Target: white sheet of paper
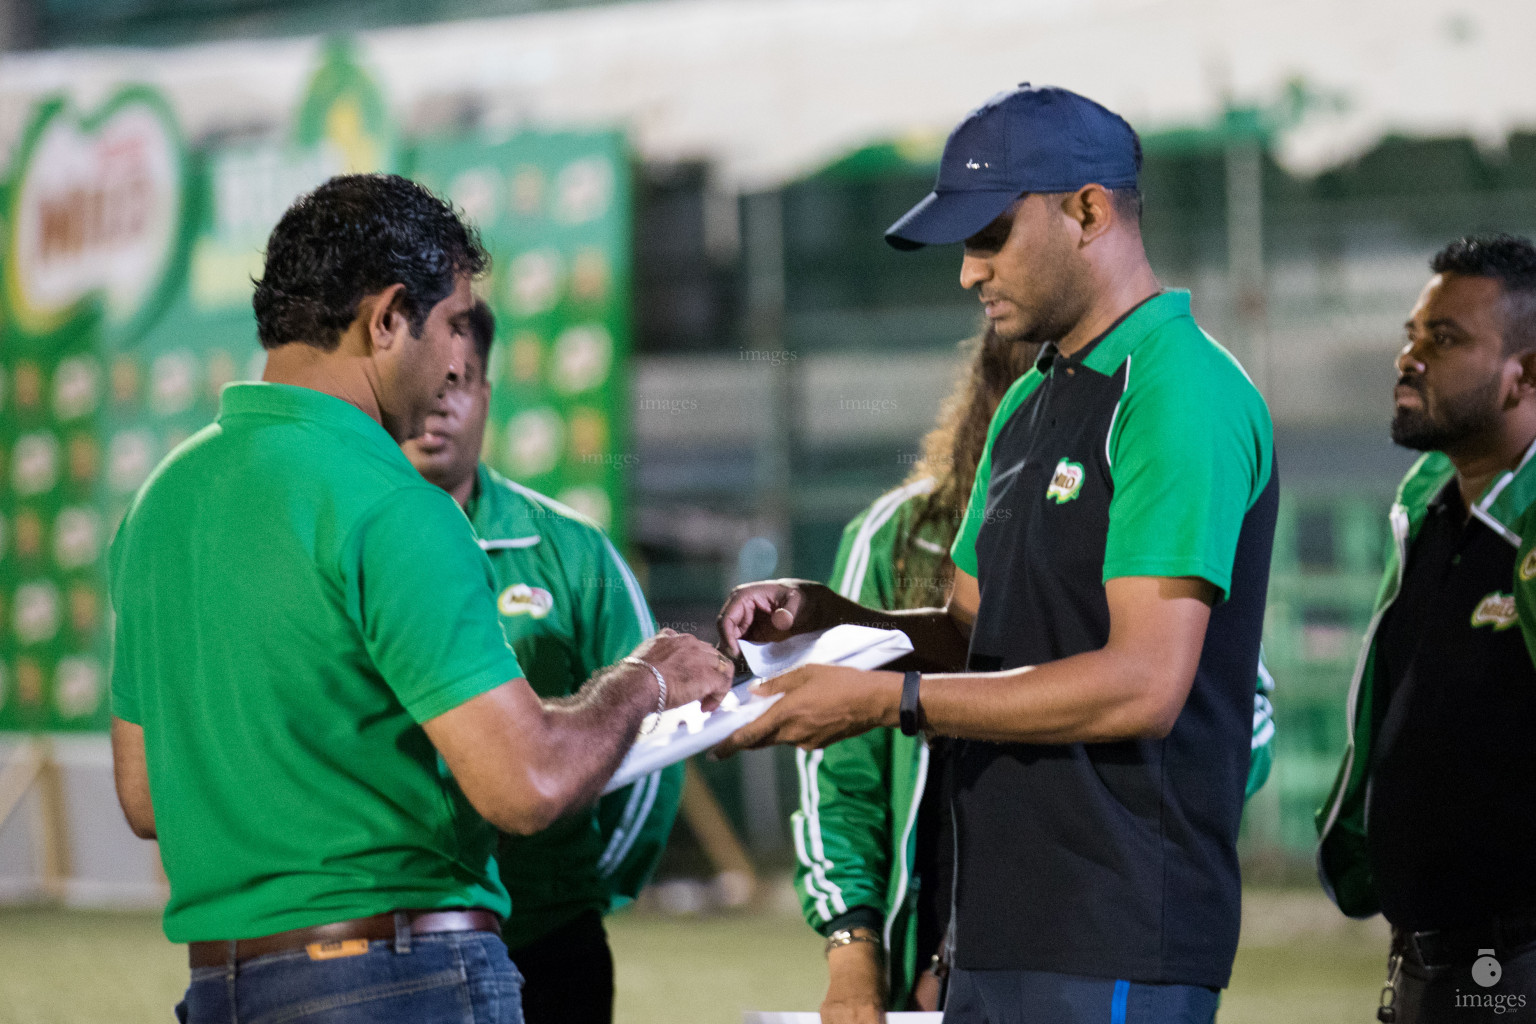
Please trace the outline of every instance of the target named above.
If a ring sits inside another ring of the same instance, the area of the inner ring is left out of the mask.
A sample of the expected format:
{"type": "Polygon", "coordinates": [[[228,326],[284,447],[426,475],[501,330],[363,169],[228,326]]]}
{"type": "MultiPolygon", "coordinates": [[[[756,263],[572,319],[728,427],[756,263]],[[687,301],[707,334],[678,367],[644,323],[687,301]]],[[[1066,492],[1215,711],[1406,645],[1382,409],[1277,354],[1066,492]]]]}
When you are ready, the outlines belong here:
{"type": "Polygon", "coordinates": [[[754,678],[735,686],[716,711],[705,714],[697,701],[668,711],[647,722],[648,730],[637,739],[602,792],[612,792],[648,774],[713,747],[761,715],[781,696],[760,697],[748,690],[752,682],[807,664],[831,664],[866,669],[877,668],[913,650],[910,639],[899,631],[845,624],[771,644],[740,643],[754,678]]]}
{"type": "Polygon", "coordinates": [[[762,644],[741,641],[740,646],[749,667],[757,677],[766,678],[784,673],[802,665],[814,664],[837,665],[865,669],[878,668],[913,650],[910,639],[899,630],[887,630],[845,623],[822,631],[797,635],[781,642],[762,644]]]}
{"type": "MultiPolygon", "coordinates": [[[[820,1014],[815,1012],[766,1012],[748,1011],[743,1014],[743,1024],[820,1024],[821,1020],[820,1014]]],[[[890,1024],[940,1024],[943,1014],[939,1012],[892,1012],[885,1015],[890,1024]]]]}

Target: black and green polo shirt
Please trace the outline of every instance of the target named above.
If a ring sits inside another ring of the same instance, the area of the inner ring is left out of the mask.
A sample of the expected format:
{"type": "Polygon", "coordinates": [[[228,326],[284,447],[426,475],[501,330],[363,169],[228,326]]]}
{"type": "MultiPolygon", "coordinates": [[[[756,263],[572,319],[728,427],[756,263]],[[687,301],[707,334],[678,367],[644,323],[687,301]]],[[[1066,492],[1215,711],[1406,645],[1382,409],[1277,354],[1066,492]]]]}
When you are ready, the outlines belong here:
{"type": "Polygon", "coordinates": [[[972,671],[1009,670],[1102,648],[1110,635],[1105,581],[1122,576],[1201,577],[1219,589],[1190,697],[1167,739],[1067,745],[957,743],[953,768],[957,835],[956,962],[964,968],[1041,970],[1144,982],[1225,986],[1235,952],[1239,923],[1239,873],[1235,846],[1249,760],[1253,699],[1278,490],[1273,464],[1271,424],[1264,401],[1236,361],[1193,322],[1187,293],[1169,291],[1145,301],[1098,339],[1068,358],[1048,345],[1035,368],[1009,390],[994,418],[968,510],[952,552],[956,564],[979,579],[980,602],[968,656],[972,671]]]}
{"type": "Polygon", "coordinates": [[[170,895],[163,923],[172,942],[246,938],[405,908],[482,907],[505,916],[510,905],[494,864],[496,834],[467,801],[420,724],[522,674],[496,616],[493,572],[461,510],[446,492],[424,481],[380,424],[342,400],[312,389],[254,382],[225,388],[218,419],[167,456],[137,495],[111,546],[111,595],[116,614],[112,687],[113,715],[143,728],[151,794],[170,895]]]}

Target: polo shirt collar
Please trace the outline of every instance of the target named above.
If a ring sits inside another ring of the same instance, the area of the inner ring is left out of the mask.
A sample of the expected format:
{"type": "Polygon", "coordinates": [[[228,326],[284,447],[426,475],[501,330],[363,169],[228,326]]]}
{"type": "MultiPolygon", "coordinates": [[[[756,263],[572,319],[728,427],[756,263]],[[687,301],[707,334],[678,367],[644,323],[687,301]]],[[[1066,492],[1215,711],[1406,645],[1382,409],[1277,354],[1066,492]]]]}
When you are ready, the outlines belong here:
{"type": "Polygon", "coordinates": [[[493,476],[483,460],[478,466],[476,492],[465,511],[481,541],[523,539],[541,534],[529,510],[530,504],[493,476]]]}
{"type": "Polygon", "coordinates": [[[1113,374],[1140,341],[1159,327],[1171,320],[1191,315],[1190,292],[1180,289],[1163,291],[1144,300],[1126,313],[1105,331],[1071,356],[1061,355],[1054,342],[1046,343],[1036,363],[1036,369],[1043,374],[1059,362],[1065,365],[1080,365],[1101,374],[1113,374]]]}
{"type": "Polygon", "coordinates": [[[492,513],[494,500],[490,492],[490,482],[485,464],[477,462],[475,487],[464,509],[467,517],[475,527],[477,534],[481,532],[481,519],[488,519],[492,513]]]}
{"type": "Polygon", "coordinates": [[[403,452],[381,424],[356,407],[335,396],[307,387],[267,382],[241,382],[226,385],[221,393],[219,419],[242,414],[251,414],[303,420],[353,432],[382,448],[393,450],[401,459],[405,459],[403,452]]]}
{"type": "Polygon", "coordinates": [[[1533,441],[1514,470],[1503,473],[1492,482],[1477,502],[1472,512],[1492,525],[1511,542],[1519,546],[1520,538],[1513,530],[1516,523],[1536,501],[1536,451],[1536,441],[1533,441]]]}

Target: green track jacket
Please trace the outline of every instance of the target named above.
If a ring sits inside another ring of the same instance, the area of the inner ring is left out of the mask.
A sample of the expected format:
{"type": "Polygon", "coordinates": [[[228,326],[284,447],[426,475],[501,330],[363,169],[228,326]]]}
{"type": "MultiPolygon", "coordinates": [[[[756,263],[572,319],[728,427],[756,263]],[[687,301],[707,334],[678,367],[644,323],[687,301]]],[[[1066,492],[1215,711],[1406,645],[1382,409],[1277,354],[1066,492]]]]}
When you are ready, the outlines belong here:
{"type": "MultiPolygon", "coordinates": [[[[921,881],[911,870],[916,844],[916,817],[927,779],[929,752],[925,742],[890,729],[877,729],[816,751],[796,751],[800,780],[800,807],[790,822],[797,856],[796,888],[807,923],[824,934],[830,922],[858,906],[873,907],[883,915],[891,1009],[904,1009],[918,970],[932,952],[915,950],[917,894],[921,881]]],[[[870,608],[895,609],[901,587],[893,561],[935,483],[923,478],[885,494],[845,526],[830,584],[838,593],[870,608]]],[[[1253,747],[1246,795],[1252,796],[1267,779],[1272,761],[1274,726],[1269,696],[1274,683],[1261,660],[1256,690],[1253,747]]],[[[920,534],[915,545],[922,557],[910,558],[903,570],[921,582],[939,577],[949,561],[946,543],[920,534]]]]}
{"type": "MultiPolygon", "coordinates": [[[[600,528],[566,506],[506,479],[482,464],[469,517],[495,572],[502,628],[532,688],[544,698],[572,694],[597,671],[619,660],[655,631],[653,618],[634,575],[600,528]]],[[[518,949],[589,908],[608,912],[633,900],[648,879],[662,853],[680,802],[684,766],[678,763],[604,797],[595,806],[566,817],[535,836],[502,835],[497,856],[502,878],[512,896],[512,912],[502,931],[509,949],[518,949]]]]}
{"type": "MultiPolygon", "coordinates": [[[[1389,550],[1386,568],[1350,687],[1346,708],[1347,746],[1335,784],[1316,818],[1320,836],[1317,871],[1324,888],[1345,915],[1368,918],[1381,910],[1369,864],[1365,823],[1366,796],[1373,737],[1371,730],[1376,631],[1385,613],[1397,596],[1409,548],[1425,518],[1431,500],[1454,477],[1454,467],[1443,453],[1430,452],[1419,459],[1403,480],[1389,514],[1393,542],[1389,550]]],[[[1517,620],[1528,649],[1536,660],[1536,533],[1536,470],[1532,458],[1534,444],[1517,468],[1494,479],[1471,512],[1517,549],[1516,572],[1510,584],[1517,620]]]]}

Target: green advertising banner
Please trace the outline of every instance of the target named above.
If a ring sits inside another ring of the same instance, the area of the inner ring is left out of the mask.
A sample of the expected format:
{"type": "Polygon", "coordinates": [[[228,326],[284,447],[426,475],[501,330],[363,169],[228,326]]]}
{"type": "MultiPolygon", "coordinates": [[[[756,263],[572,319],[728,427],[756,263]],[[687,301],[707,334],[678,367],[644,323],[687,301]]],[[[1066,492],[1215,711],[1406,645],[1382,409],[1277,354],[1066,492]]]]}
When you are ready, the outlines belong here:
{"type": "Polygon", "coordinates": [[[5,586],[0,589],[0,729],[104,729],[110,634],[103,554],[116,520],[114,495],[147,472],[149,455],[110,428],[127,383],[113,353],[130,348],[149,331],[182,287],[189,230],[190,163],[176,123],[162,97],[144,87],[127,87],[93,111],[80,111],[64,98],[40,103],[14,154],[5,200],[3,278],[0,282],[0,397],[0,448],[9,455],[0,489],[0,558],[5,586]]]}
{"type": "MultiPolygon", "coordinates": [[[[95,110],[81,111],[61,97],[39,104],[0,181],[0,731],[98,731],[107,728],[110,624],[104,555],[111,536],[138,487],[165,453],[213,419],[224,383],[259,377],[263,364],[249,298],[268,233],[292,200],[337,173],[404,170],[401,143],[381,92],[344,40],[329,43],[287,135],[275,141],[189,152],[164,98],[142,86],[124,87],[95,110]]],[[[629,183],[626,150],[617,134],[524,134],[505,141],[444,140],[417,147],[418,177],[459,204],[481,227],[496,264],[487,290],[501,323],[487,456],[502,470],[613,527],[624,467],[621,368],[628,346],[629,183]]]]}
{"type": "Polygon", "coordinates": [[[411,164],[414,177],[457,204],[478,227],[494,262],[484,293],[498,320],[497,343],[490,370],[493,392],[485,459],[510,478],[549,495],[593,519],[623,544],[620,510],[626,471],[634,460],[627,455],[624,370],[629,352],[630,177],[627,149],[619,133],[584,134],[527,131],[501,141],[441,140],[420,145],[411,164]]]}
{"type": "Polygon", "coordinates": [[[0,443],[12,458],[0,505],[12,541],[0,556],[7,627],[0,634],[0,730],[98,731],[107,727],[110,632],[104,553],[112,533],[138,487],[163,456],[214,417],[222,385],[262,371],[249,295],[268,231],[291,200],[337,172],[393,169],[398,148],[378,90],[353,62],[345,44],[328,45],[289,140],[268,146],[187,154],[167,103],[142,85],[125,88],[96,111],[81,115],[64,99],[41,104],[14,157],[6,222],[0,361],[9,379],[0,420],[0,443]]]}

